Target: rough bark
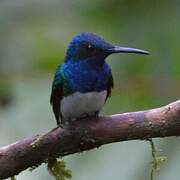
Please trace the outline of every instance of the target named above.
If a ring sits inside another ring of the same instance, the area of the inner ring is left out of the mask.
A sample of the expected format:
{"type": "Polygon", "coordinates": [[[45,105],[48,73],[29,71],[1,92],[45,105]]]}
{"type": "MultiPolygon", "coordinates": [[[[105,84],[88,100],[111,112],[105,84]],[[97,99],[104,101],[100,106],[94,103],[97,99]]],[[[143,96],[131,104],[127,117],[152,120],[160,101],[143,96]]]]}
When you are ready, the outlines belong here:
{"type": "Polygon", "coordinates": [[[0,148],[0,179],[7,178],[17,174],[29,167],[36,166],[44,162],[51,157],[56,157],[63,156],[95,148],[105,144],[116,142],[138,139],[143,140],[155,137],[180,136],[180,100],[177,101],[162,107],[154,109],[144,111],[132,112],[120,114],[105,117],[86,119],[82,119],[75,121],[69,125],[64,126],[63,128],[59,127],[52,130],[44,135],[37,135],[0,148]],[[36,139],[41,138],[38,140],[36,139]],[[34,143],[32,142],[37,141],[34,143]]]}

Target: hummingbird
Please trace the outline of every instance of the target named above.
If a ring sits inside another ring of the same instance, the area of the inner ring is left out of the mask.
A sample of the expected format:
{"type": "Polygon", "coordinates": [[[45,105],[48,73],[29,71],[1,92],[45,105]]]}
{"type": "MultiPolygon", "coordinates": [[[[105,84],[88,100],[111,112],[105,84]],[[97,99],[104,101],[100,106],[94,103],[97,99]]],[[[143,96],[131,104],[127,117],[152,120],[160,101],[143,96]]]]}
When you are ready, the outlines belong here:
{"type": "Polygon", "coordinates": [[[52,107],[56,120],[58,126],[65,123],[81,118],[89,117],[98,116],[100,111],[107,100],[111,94],[111,90],[113,87],[113,78],[110,66],[105,61],[108,56],[115,53],[132,53],[148,55],[150,53],[144,50],[126,47],[117,46],[107,42],[103,38],[93,33],[85,32],[79,34],[72,38],[72,39],[68,46],[63,64],[59,65],[57,68],[52,85],[52,90],[50,100],[52,107]]]}

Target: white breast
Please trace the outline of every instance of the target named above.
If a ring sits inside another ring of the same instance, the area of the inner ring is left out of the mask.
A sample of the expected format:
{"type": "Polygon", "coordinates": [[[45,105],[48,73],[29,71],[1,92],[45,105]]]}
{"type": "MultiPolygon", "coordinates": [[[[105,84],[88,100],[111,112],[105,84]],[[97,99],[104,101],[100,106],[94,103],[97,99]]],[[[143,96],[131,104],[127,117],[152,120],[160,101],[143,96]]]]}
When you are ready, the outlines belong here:
{"type": "Polygon", "coordinates": [[[76,118],[84,116],[86,114],[90,115],[93,114],[101,109],[104,104],[107,95],[107,91],[105,90],[101,92],[96,92],[82,93],[78,92],[74,93],[71,95],[63,98],[61,102],[61,111],[62,115],[65,120],[72,119],[76,119],[76,118]]]}

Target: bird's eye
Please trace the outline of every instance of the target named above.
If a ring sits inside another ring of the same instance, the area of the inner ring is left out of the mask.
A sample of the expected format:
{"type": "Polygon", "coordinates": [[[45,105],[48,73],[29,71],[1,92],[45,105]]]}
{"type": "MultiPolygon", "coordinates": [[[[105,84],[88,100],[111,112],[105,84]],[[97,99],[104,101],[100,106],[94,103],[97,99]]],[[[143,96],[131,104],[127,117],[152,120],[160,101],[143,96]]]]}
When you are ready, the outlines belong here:
{"type": "Polygon", "coordinates": [[[92,54],[93,52],[93,54],[97,52],[97,49],[93,46],[90,44],[88,44],[86,48],[88,50],[86,51],[92,54]]]}
{"type": "Polygon", "coordinates": [[[83,44],[82,48],[82,52],[90,56],[94,55],[98,53],[99,49],[97,48],[93,45],[89,43],[90,44],[83,44]]]}
{"type": "Polygon", "coordinates": [[[80,51],[78,51],[79,55],[79,58],[83,59],[84,58],[95,56],[101,52],[101,49],[90,43],[84,43],[82,44],[81,44],[78,50],[80,51]]]}
{"type": "Polygon", "coordinates": [[[88,44],[87,49],[91,50],[92,49],[92,45],[90,44],[88,44]]]}

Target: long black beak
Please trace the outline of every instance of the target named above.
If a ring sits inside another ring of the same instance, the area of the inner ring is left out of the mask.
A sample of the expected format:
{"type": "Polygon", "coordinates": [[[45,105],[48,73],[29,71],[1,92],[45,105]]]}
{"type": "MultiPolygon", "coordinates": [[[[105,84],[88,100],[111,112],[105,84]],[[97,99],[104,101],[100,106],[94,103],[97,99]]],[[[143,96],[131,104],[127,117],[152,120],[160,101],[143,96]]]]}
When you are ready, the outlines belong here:
{"type": "Polygon", "coordinates": [[[140,54],[149,55],[149,52],[144,50],[133,48],[125,47],[115,46],[112,48],[108,49],[108,52],[111,53],[131,53],[140,54]]]}

